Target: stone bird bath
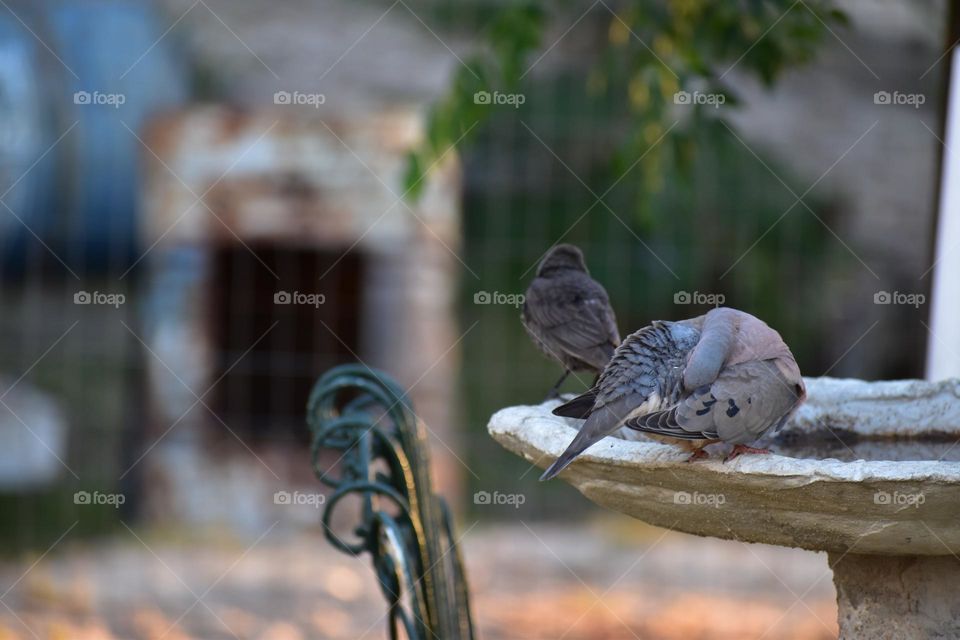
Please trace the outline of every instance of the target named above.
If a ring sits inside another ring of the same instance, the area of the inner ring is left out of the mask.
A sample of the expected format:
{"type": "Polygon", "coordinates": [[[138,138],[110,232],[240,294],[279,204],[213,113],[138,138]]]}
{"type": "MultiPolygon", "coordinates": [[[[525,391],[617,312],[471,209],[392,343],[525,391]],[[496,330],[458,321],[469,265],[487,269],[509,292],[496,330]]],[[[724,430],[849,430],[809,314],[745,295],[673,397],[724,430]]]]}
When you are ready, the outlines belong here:
{"type": "MultiPolygon", "coordinates": [[[[686,463],[687,454],[674,447],[644,439],[607,438],[595,445],[559,476],[595,503],[658,526],[698,535],[827,551],[837,592],[840,638],[960,638],[960,443],[960,384],[957,379],[933,384],[921,381],[874,382],[821,378],[807,380],[809,399],[787,426],[763,443],[775,452],[769,455],[744,455],[724,465],[722,455],[712,451],[711,460],[686,463]]],[[[551,415],[556,400],[539,405],[504,408],[491,418],[487,430],[502,446],[544,468],[570,443],[580,422],[551,415]]]]}

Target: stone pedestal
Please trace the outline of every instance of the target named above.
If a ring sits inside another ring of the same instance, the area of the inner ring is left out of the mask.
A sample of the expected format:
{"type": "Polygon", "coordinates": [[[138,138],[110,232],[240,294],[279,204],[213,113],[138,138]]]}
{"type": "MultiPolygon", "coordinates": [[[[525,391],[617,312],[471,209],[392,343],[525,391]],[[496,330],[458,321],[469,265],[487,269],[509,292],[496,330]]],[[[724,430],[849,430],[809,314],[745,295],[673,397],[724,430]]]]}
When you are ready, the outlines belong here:
{"type": "Polygon", "coordinates": [[[838,619],[841,640],[867,639],[890,640],[932,638],[960,638],[960,598],[956,589],[960,581],[960,560],[953,556],[884,556],[830,553],[829,563],[833,570],[838,602],[838,619]]]}

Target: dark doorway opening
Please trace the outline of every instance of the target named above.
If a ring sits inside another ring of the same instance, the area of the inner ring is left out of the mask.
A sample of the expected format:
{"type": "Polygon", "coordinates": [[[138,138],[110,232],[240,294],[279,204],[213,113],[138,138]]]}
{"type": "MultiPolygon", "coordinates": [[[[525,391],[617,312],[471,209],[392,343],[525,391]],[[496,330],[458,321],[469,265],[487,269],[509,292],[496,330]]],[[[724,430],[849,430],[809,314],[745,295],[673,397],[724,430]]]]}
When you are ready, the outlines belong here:
{"type": "Polygon", "coordinates": [[[310,389],[316,378],[331,366],[355,360],[359,350],[359,330],[362,311],[361,288],[365,260],[359,252],[315,249],[273,245],[259,246],[228,245],[215,249],[209,301],[211,341],[215,348],[210,407],[242,439],[250,444],[276,440],[306,441],[307,432],[304,421],[305,408],[310,389]]]}

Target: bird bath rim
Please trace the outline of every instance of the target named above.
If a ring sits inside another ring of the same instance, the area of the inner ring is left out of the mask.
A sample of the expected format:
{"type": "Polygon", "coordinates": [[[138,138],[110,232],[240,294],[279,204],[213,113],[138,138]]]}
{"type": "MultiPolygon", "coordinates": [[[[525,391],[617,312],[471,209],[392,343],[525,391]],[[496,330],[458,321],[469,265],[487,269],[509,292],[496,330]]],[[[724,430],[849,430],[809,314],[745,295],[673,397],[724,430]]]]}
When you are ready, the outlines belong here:
{"type": "MultiPolygon", "coordinates": [[[[699,535],[842,553],[893,555],[946,555],[960,552],[960,463],[933,461],[882,461],[792,458],[780,455],[746,455],[724,464],[719,458],[687,464],[687,454],[679,448],[651,441],[632,441],[611,437],[594,445],[560,476],[594,502],[652,524],[699,535]]],[[[835,425],[871,437],[915,435],[927,431],[942,432],[960,426],[960,380],[931,383],[920,381],[870,382],[821,378],[808,380],[809,399],[786,428],[800,431],[814,424],[835,425]],[[909,419],[909,430],[899,426],[909,419]]],[[[556,400],[539,405],[510,407],[500,410],[489,420],[488,431],[502,445],[540,467],[546,467],[574,437],[576,421],[551,415],[556,400]]]]}

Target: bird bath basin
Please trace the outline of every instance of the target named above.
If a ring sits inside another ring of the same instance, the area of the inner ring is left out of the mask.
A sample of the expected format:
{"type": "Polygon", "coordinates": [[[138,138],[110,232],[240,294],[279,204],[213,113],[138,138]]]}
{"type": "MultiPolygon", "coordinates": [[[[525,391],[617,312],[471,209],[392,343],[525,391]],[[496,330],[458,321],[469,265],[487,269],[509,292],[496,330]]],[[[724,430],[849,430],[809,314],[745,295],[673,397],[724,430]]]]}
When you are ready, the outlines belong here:
{"type": "MultiPolygon", "coordinates": [[[[606,438],[589,449],[559,476],[595,503],[655,525],[698,535],[827,551],[838,595],[840,637],[845,638],[960,638],[960,557],[960,450],[960,384],[957,379],[933,384],[921,381],[870,382],[823,378],[807,380],[809,399],[786,426],[764,443],[775,451],[769,455],[743,455],[726,464],[716,452],[710,460],[687,463],[688,454],[675,447],[647,440],[606,438]]],[[[580,422],[551,415],[556,400],[537,405],[505,408],[493,415],[487,429],[501,445],[540,467],[547,467],[572,439],[580,422]]]]}

